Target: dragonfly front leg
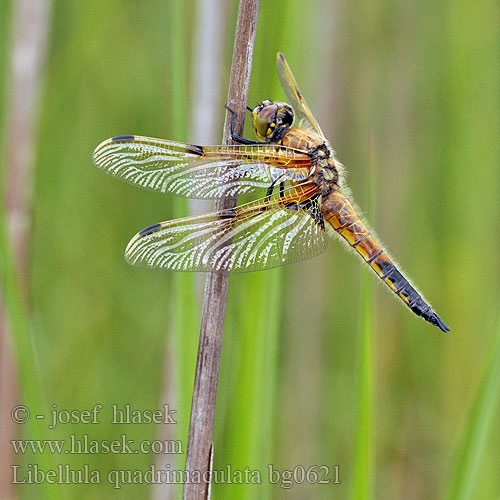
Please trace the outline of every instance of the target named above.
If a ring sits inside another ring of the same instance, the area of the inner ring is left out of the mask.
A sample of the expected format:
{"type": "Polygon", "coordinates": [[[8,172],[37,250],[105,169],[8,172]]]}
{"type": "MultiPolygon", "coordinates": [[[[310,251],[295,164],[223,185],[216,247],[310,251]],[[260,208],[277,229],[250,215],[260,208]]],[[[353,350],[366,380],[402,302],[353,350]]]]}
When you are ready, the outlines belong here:
{"type": "Polygon", "coordinates": [[[252,141],[237,135],[234,131],[235,123],[238,114],[226,104],[224,105],[227,110],[232,113],[231,126],[231,136],[232,138],[235,142],[247,145],[260,145],[265,144],[267,143],[252,141]]]}
{"type": "Polygon", "coordinates": [[[273,193],[274,189],[275,186],[278,181],[280,182],[280,198],[284,197],[284,187],[285,181],[279,179],[283,179],[284,175],[282,175],[273,180],[273,181],[269,187],[266,194],[265,199],[266,202],[270,202],[269,201],[273,193]]]}

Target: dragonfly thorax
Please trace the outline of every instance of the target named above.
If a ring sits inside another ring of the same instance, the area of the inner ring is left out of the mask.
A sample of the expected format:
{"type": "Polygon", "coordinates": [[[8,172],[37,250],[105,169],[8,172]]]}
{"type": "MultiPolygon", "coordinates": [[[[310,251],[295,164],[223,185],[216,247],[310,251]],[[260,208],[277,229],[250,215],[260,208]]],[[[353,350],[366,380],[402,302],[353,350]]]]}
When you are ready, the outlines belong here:
{"type": "Polygon", "coordinates": [[[279,102],[274,103],[270,100],[266,100],[254,108],[252,112],[254,129],[258,138],[266,142],[273,143],[278,143],[290,128],[294,119],[293,109],[287,103],[279,102]]]}
{"type": "Polygon", "coordinates": [[[311,181],[318,185],[321,193],[329,192],[334,185],[340,186],[340,174],[339,169],[341,165],[335,158],[334,152],[324,138],[313,131],[301,128],[293,128],[287,131],[287,132],[278,144],[304,152],[311,157],[313,167],[311,181]]]}

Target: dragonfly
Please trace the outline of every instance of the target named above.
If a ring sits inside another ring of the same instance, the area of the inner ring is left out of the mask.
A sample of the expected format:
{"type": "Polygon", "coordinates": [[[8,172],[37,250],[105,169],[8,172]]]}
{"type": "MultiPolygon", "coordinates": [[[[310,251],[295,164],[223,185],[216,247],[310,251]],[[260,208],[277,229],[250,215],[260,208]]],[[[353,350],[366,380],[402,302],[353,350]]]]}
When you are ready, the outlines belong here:
{"type": "Polygon", "coordinates": [[[239,272],[265,270],[315,257],[326,250],[328,236],[336,234],[358,253],[362,259],[413,313],[445,332],[451,331],[430,305],[398,269],[367,227],[347,194],[343,168],[304,99],[289,65],[282,54],[278,53],[276,58],[278,77],[289,102],[263,101],[254,108],[246,107],[251,113],[257,142],[234,134],[236,113],[226,106],[232,114],[231,132],[235,145],[204,146],[134,135],[117,136],[102,142],[93,152],[93,162],[98,168],[119,179],[146,189],[190,198],[209,199],[251,196],[256,199],[232,208],[158,223],[142,230],[133,237],[126,247],[125,258],[131,265],[176,271],[239,272]]]}

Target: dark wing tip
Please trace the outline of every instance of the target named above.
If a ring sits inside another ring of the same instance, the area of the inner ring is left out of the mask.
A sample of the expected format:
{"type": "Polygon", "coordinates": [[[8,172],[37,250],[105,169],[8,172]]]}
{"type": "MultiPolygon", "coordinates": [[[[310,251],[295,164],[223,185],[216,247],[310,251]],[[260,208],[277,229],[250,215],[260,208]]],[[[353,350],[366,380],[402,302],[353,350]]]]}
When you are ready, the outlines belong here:
{"type": "Polygon", "coordinates": [[[445,333],[450,331],[450,329],[439,316],[435,313],[434,312],[430,319],[431,324],[432,324],[440,328],[445,333]]]}
{"type": "Polygon", "coordinates": [[[277,53],[277,59],[282,59],[280,60],[285,61],[285,58],[283,54],[279,51],[277,53]]]}
{"type": "Polygon", "coordinates": [[[116,142],[127,141],[134,140],[136,136],[132,135],[124,135],[122,136],[118,136],[111,138],[111,141],[116,142]]]}

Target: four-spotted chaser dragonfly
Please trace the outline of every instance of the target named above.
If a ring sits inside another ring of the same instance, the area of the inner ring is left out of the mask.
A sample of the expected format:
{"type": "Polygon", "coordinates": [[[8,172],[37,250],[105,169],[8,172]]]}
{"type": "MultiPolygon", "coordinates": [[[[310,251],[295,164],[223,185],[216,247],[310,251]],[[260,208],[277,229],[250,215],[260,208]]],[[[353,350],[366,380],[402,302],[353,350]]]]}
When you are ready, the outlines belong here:
{"type": "Polygon", "coordinates": [[[301,94],[295,79],[283,55],[277,53],[277,66],[279,78],[290,103],[264,101],[251,110],[256,135],[260,143],[234,135],[234,111],[232,132],[236,145],[204,146],[138,136],[119,136],[104,141],[94,150],[93,161],[97,167],[118,178],[147,189],[191,198],[214,199],[262,192],[263,198],[234,208],[155,224],[139,232],[129,243],[125,251],[126,260],[133,265],[180,271],[240,272],[262,270],[310,258],[323,252],[327,245],[327,233],[339,234],[414,313],[447,333],[449,328],[395,266],[373,236],[344,192],[343,169],[301,94]]]}

